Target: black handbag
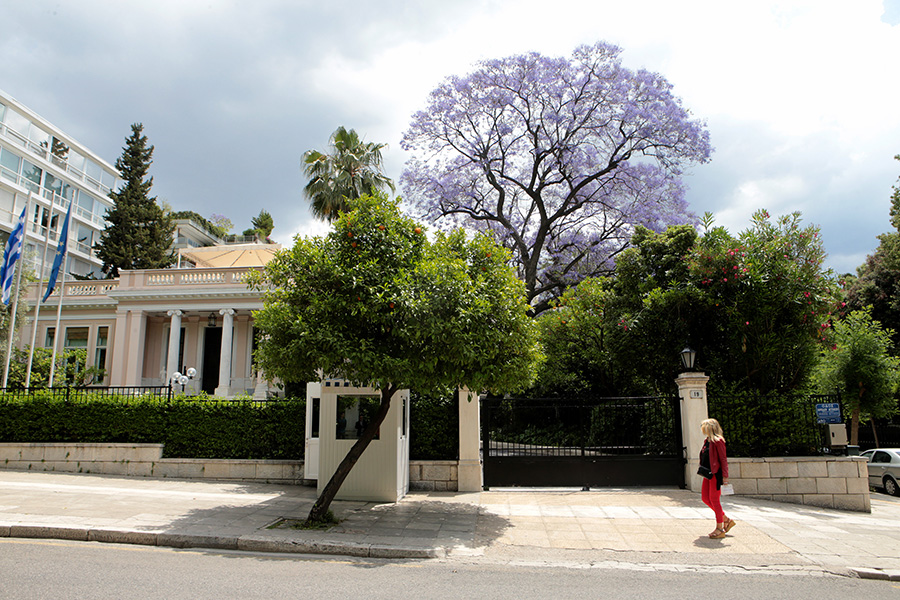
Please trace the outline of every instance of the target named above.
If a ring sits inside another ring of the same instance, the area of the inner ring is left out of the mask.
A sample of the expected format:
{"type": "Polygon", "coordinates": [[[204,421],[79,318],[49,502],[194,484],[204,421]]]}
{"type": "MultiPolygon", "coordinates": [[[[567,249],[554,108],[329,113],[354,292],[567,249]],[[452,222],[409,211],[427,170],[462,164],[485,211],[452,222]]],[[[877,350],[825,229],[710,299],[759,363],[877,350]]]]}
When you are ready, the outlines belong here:
{"type": "Polygon", "coordinates": [[[713,476],[710,466],[709,453],[709,442],[706,441],[700,453],[700,464],[697,473],[707,479],[711,479],[713,476]]]}

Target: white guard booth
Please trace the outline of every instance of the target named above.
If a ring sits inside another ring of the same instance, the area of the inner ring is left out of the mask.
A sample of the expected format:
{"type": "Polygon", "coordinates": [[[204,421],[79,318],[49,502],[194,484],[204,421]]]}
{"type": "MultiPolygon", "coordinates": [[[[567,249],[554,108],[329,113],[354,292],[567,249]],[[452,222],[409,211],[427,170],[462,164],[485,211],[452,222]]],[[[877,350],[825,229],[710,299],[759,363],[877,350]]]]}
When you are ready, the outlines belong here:
{"type": "MultiPolygon", "coordinates": [[[[306,465],[305,479],[317,479],[317,492],[321,493],[328,481],[376,412],[381,402],[380,391],[370,387],[355,387],[350,382],[339,379],[326,379],[319,383],[307,384],[306,465]]],[[[397,502],[409,491],[409,390],[400,390],[394,393],[389,411],[376,437],[365,450],[339,490],[336,499],[387,502],[397,502]]]]}

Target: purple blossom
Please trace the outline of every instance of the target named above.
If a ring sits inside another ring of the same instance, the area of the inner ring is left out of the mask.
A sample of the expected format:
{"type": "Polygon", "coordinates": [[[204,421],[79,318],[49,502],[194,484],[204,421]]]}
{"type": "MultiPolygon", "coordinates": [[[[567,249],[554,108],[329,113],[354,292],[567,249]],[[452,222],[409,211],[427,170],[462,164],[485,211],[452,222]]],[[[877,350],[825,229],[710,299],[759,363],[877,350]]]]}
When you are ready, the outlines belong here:
{"type": "Polygon", "coordinates": [[[697,221],[687,208],[681,176],[687,164],[708,162],[711,150],[705,123],[693,119],[662,76],[642,70],[632,71],[621,66],[618,47],[604,43],[576,48],[571,58],[552,58],[533,53],[486,61],[465,77],[450,76],[430,94],[426,109],[416,113],[401,145],[412,154],[400,181],[415,214],[445,228],[460,226],[492,232],[500,242],[512,249],[536,313],[546,309],[551,298],[583,278],[609,272],[613,258],[627,246],[636,225],[660,232],[670,225],[697,221]]]}

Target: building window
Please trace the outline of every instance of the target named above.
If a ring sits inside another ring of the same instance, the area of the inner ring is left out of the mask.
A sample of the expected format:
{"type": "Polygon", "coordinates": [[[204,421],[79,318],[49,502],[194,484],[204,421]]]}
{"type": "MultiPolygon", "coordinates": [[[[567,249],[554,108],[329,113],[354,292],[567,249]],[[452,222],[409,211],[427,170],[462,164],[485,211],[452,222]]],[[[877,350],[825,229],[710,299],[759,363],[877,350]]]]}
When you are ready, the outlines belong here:
{"type": "Polygon", "coordinates": [[[108,326],[102,326],[97,328],[97,336],[95,353],[94,366],[103,370],[102,376],[98,378],[97,383],[102,385],[105,381],[106,377],[106,364],[108,340],[108,326]]]}
{"type": "Polygon", "coordinates": [[[45,348],[53,348],[55,341],[55,327],[47,327],[44,345],[45,348]]]}
{"type": "Polygon", "coordinates": [[[15,181],[17,180],[22,159],[16,154],[4,149],[0,149],[0,172],[4,178],[15,181]]]}
{"type": "MultiPolygon", "coordinates": [[[[337,408],[336,439],[358,439],[363,431],[372,420],[379,408],[380,400],[379,396],[360,396],[342,395],[337,397],[337,408]]],[[[380,439],[380,429],[373,439],[380,439]]]]}
{"type": "Polygon", "coordinates": [[[72,349],[87,348],[88,345],[89,327],[66,327],[65,340],[64,349],[72,349]]]}
{"type": "Polygon", "coordinates": [[[27,160],[23,160],[22,177],[26,180],[22,182],[25,187],[34,193],[38,193],[40,188],[43,171],[38,167],[27,160]]]}

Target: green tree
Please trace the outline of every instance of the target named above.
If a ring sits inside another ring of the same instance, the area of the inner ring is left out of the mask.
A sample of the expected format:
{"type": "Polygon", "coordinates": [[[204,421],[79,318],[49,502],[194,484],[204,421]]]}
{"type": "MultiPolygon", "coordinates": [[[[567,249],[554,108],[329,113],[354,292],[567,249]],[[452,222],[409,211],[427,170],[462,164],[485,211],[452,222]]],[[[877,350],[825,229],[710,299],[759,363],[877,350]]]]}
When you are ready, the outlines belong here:
{"type": "MultiPolygon", "coordinates": [[[[549,316],[557,320],[542,328],[547,349],[567,347],[562,365],[548,365],[545,370],[568,368],[575,378],[582,377],[592,391],[604,393],[653,393],[669,388],[680,367],[678,353],[687,343],[698,351],[698,365],[712,374],[716,386],[761,392],[794,390],[807,385],[836,309],[840,311],[836,283],[823,267],[824,251],[817,227],[802,227],[798,212],[773,221],[765,211],[755,213],[752,226],[734,238],[722,227],[708,228],[702,237],[690,226],[674,226],[659,234],[644,228],[636,228],[631,247],[617,257],[615,277],[600,283],[580,284],[575,292],[568,292],[549,316]]],[[[549,378],[558,381],[563,377],[558,373],[549,378]]]]}
{"type": "Polygon", "coordinates": [[[272,215],[265,210],[261,210],[258,216],[253,218],[251,222],[252,227],[244,231],[242,235],[249,236],[255,236],[261,240],[268,240],[269,236],[274,228],[274,221],[272,215]]]}
{"type": "Polygon", "coordinates": [[[398,389],[410,388],[425,393],[438,393],[446,386],[503,391],[521,389],[532,381],[540,354],[535,322],[529,317],[523,286],[509,265],[509,253],[484,236],[468,239],[463,231],[438,236],[430,243],[419,225],[399,212],[398,202],[366,195],[347,204],[349,210],[340,214],[325,238],[298,238],[292,249],[279,252],[263,271],[253,276],[251,284],[264,291],[264,308],[253,315],[261,334],[256,357],[263,371],[287,382],[318,381],[319,372],[356,381],[368,381],[382,392],[377,413],[337,469],[310,512],[309,522],[321,521],[337,491],[378,430],[398,389]]]}
{"type": "MultiPolygon", "coordinates": [[[[87,351],[83,349],[65,349],[57,354],[57,367],[54,372],[54,387],[75,386],[88,385],[103,378],[104,370],[94,366],[88,367],[86,363],[87,351]]],[[[52,348],[35,348],[30,379],[30,387],[47,387],[48,383],[53,352],[52,348]]],[[[26,379],[29,347],[22,349],[14,348],[10,365],[8,387],[24,387],[26,379]]]]}
{"type": "Polygon", "coordinates": [[[364,195],[371,195],[379,191],[394,190],[393,182],[383,174],[382,150],[387,145],[361,141],[356,131],[352,129],[348,130],[341,126],[331,135],[329,152],[325,153],[312,149],[303,154],[303,172],[309,179],[304,191],[311,204],[313,213],[317,218],[331,222],[336,219],[340,211],[344,210],[346,200],[358,198],[364,195]]]}
{"type": "Polygon", "coordinates": [[[822,391],[829,392],[837,389],[841,395],[844,412],[849,412],[851,421],[851,445],[857,445],[860,419],[875,418],[889,416],[897,411],[897,402],[894,396],[900,383],[900,359],[890,355],[890,332],[873,319],[869,310],[852,311],[846,318],[834,322],[834,346],[823,353],[821,362],[816,373],[818,385],[822,391]]]}
{"type": "Polygon", "coordinates": [[[109,278],[117,277],[120,269],[155,269],[168,267],[175,262],[175,255],[171,248],[173,241],[174,223],[150,194],[153,178],[146,177],[152,162],[153,146],[148,146],[141,123],[131,125],[132,133],[127,139],[121,156],[115,165],[124,181],[124,186],[117,191],[110,192],[109,196],[113,201],[113,206],[106,214],[107,226],[101,233],[99,242],[94,246],[98,257],[103,262],[102,270],[109,278]]]}
{"type": "MultiPolygon", "coordinates": [[[[858,277],[849,285],[847,302],[851,309],[856,310],[870,306],[872,317],[891,331],[892,341],[892,352],[896,354],[900,349],[900,182],[892,188],[890,216],[891,225],[897,230],[878,236],[879,245],[875,252],[867,257],[865,263],[857,269],[858,277]]],[[[894,157],[900,161],[900,154],[894,157]]]]}

